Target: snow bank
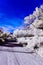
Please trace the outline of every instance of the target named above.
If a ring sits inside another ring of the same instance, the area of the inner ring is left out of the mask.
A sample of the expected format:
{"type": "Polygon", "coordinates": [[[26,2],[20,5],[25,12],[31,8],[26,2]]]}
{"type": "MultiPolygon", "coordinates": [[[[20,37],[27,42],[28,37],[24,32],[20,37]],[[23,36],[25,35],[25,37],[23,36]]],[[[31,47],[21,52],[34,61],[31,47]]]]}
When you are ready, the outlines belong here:
{"type": "Polygon", "coordinates": [[[37,51],[36,49],[36,53],[39,54],[43,59],[43,47],[40,47],[37,51]]]}

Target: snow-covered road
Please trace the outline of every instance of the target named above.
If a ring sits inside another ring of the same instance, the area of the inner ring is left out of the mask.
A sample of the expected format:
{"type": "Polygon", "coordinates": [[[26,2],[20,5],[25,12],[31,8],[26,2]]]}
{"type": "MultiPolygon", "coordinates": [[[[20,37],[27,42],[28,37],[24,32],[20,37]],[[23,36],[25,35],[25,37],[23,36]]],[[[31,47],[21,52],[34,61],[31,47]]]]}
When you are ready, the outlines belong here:
{"type": "Polygon", "coordinates": [[[35,53],[29,53],[32,51],[26,48],[16,47],[11,48],[7,47],[0,47],[0,65],[43,65],[43,60],[40,56],[35,53]]]}

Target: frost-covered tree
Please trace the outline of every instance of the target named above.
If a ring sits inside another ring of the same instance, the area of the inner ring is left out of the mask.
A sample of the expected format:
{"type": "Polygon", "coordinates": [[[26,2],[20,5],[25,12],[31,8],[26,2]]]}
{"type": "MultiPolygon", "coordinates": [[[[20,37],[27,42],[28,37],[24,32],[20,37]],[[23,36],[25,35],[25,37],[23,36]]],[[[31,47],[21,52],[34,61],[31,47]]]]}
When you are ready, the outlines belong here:
{"type": "Polygon", "coordinates": [[[17,36],[18,42],[19,43],[27,43],[27,46],[25,47],[29,48],[33,49],[31,48],[36,49],[36,46],[38,49],[41,45],[42,43],[43,45],[43,29],[42,31],[43,25],[43,6],[42,4],[39,8],[37,7],[36,7],[34,12],[28,16],[27,15],[24,19],[24,24],[23,29],[19,29],[21,30],[17,29],[15,30],[13,34],[13,35],[17,36]]]}
{"type": "Polygon", "coordinates": [[[43,5],[41,5],[39,8],[37,7],[35,8],[35,11],[31,15],[27,16],[24,18],[24,25],[25,25],[25,27],[27,29],[29,28],[29,25],[30,25],[30,28],[37,28],[40,24],[43,24],[43,5]],[[30,24],[31,24],[31,25],[30,24]]]}

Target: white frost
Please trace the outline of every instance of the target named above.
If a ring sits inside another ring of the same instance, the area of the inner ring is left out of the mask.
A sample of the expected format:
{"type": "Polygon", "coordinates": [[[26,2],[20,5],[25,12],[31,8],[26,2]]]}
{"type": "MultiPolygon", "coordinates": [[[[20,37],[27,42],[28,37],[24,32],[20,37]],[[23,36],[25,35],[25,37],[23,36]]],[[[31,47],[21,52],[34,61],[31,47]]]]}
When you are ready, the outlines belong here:
{"type": "Polygon", "coordinates": [[[30,49],[33,49],[33,47],[37,44],[39,48],[38,48],[38,50],[36,51],[40,56],[43,57],[43,51],[42,50],[43,50],[43,30],[42,29],[38,29],[38,27],[40,27],[41,24],[43,28],[43,25],[42,24],[43,24],[43,5],[40,6],[39,8],[38,7],[35,8],[35,11],[33,12],[34,13],[29,15],[29,16],[27,16],[24,18],[24,24],[26,26],[26,28],[24,27],[24,29],[21,29],[21,30],[17,29],[14,31],[13,35],[16,35],[18,40],[18,43],[22,42],[21,43],[24,43],[27,42],[29,44],[26,46],[26,48],[30,48],[30,49]],[[35,35],[33,37],[31,36],[30,38],[29,35],[35,35]],[[28,26],[30,27],[28,28],[28,26]],[[28,24],[30,24],[28,25],[28,24]],[[29,25],[30,25],[30,26],[29,25]]]}

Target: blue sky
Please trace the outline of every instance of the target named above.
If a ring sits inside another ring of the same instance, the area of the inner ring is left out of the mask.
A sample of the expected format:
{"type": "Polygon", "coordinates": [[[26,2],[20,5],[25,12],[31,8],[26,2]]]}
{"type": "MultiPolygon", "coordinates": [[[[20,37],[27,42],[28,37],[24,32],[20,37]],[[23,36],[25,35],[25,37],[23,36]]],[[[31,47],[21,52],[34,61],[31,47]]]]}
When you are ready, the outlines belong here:
{"type": "Polygon", "coordinates": [[[15,28],[21,26],[23,23],[24,17],[28,16],[30,14],[34,11],[37,6],[39,7],[42,3],[43,5],[43,0],[0,0],[0,26],[4,26],[7,25],[15,27],[15,28]]]}

